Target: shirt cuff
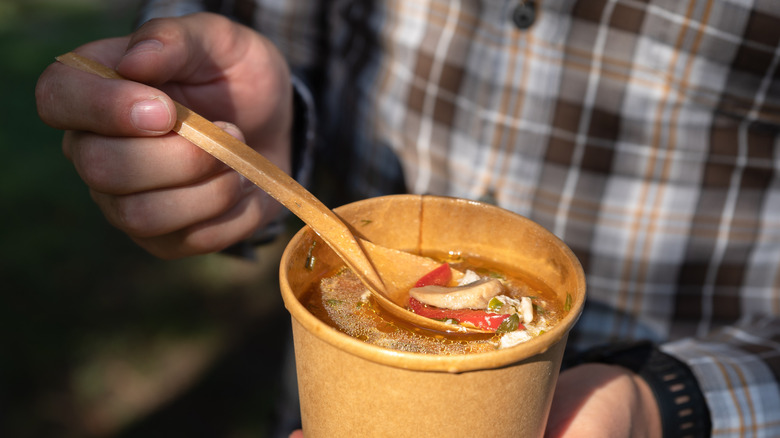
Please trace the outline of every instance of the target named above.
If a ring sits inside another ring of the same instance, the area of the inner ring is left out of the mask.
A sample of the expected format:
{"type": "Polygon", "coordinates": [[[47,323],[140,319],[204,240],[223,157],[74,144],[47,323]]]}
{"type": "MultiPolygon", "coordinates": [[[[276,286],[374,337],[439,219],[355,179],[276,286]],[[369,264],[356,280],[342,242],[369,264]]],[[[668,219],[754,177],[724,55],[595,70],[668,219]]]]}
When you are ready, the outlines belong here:
{"type": "Polygon", "coordinates": [[[739,436],[774,437],[780,436],[780,385],[776,358],[780,355],[780,321],[771,317],[741,322],[713,333],[705,338],[688,338],[666,344],[661,347],[664,352],[686,363],[696,377],[710,410],[713,437],[735,437],[739,436]]]}

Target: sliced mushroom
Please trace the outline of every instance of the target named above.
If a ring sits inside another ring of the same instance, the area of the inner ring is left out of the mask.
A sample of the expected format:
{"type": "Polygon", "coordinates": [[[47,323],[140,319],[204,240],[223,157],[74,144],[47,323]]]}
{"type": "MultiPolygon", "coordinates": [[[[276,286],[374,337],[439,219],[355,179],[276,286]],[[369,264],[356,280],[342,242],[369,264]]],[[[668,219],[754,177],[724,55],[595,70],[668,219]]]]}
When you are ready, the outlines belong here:
{"type": "Polygon", "coordinates": [[[463,286],[453,287],[446,287],[430,285],[418,288],[412,288],[410,291],[410,296],[425,304],[436,307],[456,310],[459,309],[482,309],[486,308],[491,298],[501,294],[504,290],[504,287],[500,281],[496,279],[485,278],[463,286]]]}

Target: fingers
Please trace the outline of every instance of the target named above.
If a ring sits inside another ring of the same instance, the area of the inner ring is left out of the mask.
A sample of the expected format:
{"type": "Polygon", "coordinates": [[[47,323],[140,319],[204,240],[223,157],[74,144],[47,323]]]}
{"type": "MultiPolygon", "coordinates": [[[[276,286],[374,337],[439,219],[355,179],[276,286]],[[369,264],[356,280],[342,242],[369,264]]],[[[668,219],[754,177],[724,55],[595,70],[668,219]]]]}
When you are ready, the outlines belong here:
{"type": "Polygon", "coordinates": [[[124,76],[140,82],[152,84],[162,84],[168,82],[207,83],[224,77],[227,70],[243,61],[258,35],[222,16],[211,14],[195,14],[177,19],[158,19],[147,22],[131,35],[127,43],[126,51],[117,64],[117,71],[124,76]]]}
{"type": "Polygon", "coordinates": [[[227,120],[239,126],[247,136],[247,142],[254,147],[272,150],[288,140],[282,137],[289,133],[292,117],[292,89],[286,61],[271,43],[254,31],[224,17],[211,14],[196,14],[178,19],[152,20],[136,31],[127,42],[129,48],[117,65],[118,72],[128,78],[158,86],[171,97],[211,120],[227,120]]]}
{"type": "Polygon", "coordinates": [[[36,101],[41,119],[56,129],[86,131],[108,136],[146,137],[163,135],[173,128],[175,121],[174,98],[210,120],[230,120],[246,132],[248,144],[266,152],[279,151],[284,161],[292,117],[292,97],[288,68],[283,58],[270,42],[256,33],[223,17],[211,14],[197,14],[183,18],[152,20],[130,37],[102,40],[80,47],[76,52],[114,68],[131,81],[104,79],[55,62],[42,73],[36,88],[36,101]]]}
{"type": "Polygon", "coordinates": [[[195,184],[116,196],[92,190],[92,198],[100,206],[110,223],[134,237],[151,237],[169,233],[217,217],[231,208],[247,195],[249,187],[242,184],[242,178],[232,171],[225,171],[211,178],[195,184]]]}
{"type": "Polygon", "coordinates": [[[63,152],[71,160],[79,175],[90,188],[97,192],[112,195],[122,195],[164,188],[190,185],[211,177],[227,168],[226,166],[201,149],[176,134],[171,134],[154,138],[133,138],[111,137],[78,131],[67,131],[63,141],[63,152]]]}
{"type": "Polygon", "coordinates": [[[292,102],[288,68],[284,60],[268,41],[256,33],[223,17],[211,14],[197,14],[177,19],[153,20],[128,37],[97,41],[77,48],[78,53],[118,70],[128,81],[107,79],[55,62],[41,75],[35,92],[40,117],[47,124],[66,131],[62,147],[108,220],[154,254],[168,258],[219,250],[250,234],[267,219],[275,216],[281,207],[257,189],[248,190],[240,177],[203,151],[171,132],[175,122],[174,98],[211,120],[228,120],[235,124],[222,126],[287,171],[290,167],[289,138],[292,120],[292,102]]]}
{"type": "Polygon", "coordinates": [[[235,243],[250,237],[259,224],[265,221],[269,216],[273,204],[264,193],[259,192],[253,195],[244,198],[232,208],[223,214],[208,221],[202,222],[166,235],[143,238],[132,237],[134,241],[153,255],[166,259],[173,259],[209,253],[222,250],[235,243]]]}
{"type": "MultiPolygon", "coordinates": [[[[164,134],[173,128],[176,113],[171,97],[155,87],[162,87],[175,93],[182,101],[193,100],[200,109],[208,109],[213,117],[228,118],[225,110],[232,107],[233,98],[230,94],[227,72],[244,62],[244,57],[251,47],[260,45],[261,37],[221,16],[209,14],[198,14],[181,19],[152,20],[129,37],[102,40],[80,47],[76,52],[117,70],[130,81],[120,81],[102,78],[55,62],[42,73],[36,88],[36,98],[39,115],[44,122],[58,129],[81,130],[116,136],[150,136],[164,134]]],[[[252,80],[245,72],[242,80],[252,80]]],[[[252,50],[254,56],[258,56],[257,50],[252,50]]],[[[283,60],[275,60],[283,65],[283,60]]]]}
{"type": "MultiPolygon", "coordinates": [[[[250,182],[191,143],[175,134],[154,138],[115,138],[80,132],[67,132],[63,148],[84,181],[90,186],[92,197],[110,223],[130,236],[133,240],[153,254],[167,259],[218,251],[247,236],[279,212],[280,206],[250,182]]],[[[221,127],[239,139],[243,138],[242,134],[235,126],[220,122],[221,127]]]]}
{"type": "Polygon", "coordinates": [[[126,233],[137,243],[156,256],[168,259],[218,251],[248,236],[263,223],[276,215],[280,207],[270,197],[234,172],[228,170],[208,180],[190,186],[118,196],[108,195],[92,191],[92,196],[110,223],[126,233]]]}
{"type": "MultiPolygon", "coordinates": [[[[114,136],[151,136],[164,134],[172,130],[175,120],[175,110],[172,100],[165,93],[152,87],[134,82],[104,79],[90,73],[79,71],[71,67],[55,62],[46,69],[39,78],[36,88],[36,100],[39,116],[46,124],[59,129],[81,130],[114,136]]],[[[110,54],[119,46],[126,43],[126,39],[115,39],[85,46],[78,51],[84,55],[110,66],[119,59],[110,54]]]]}

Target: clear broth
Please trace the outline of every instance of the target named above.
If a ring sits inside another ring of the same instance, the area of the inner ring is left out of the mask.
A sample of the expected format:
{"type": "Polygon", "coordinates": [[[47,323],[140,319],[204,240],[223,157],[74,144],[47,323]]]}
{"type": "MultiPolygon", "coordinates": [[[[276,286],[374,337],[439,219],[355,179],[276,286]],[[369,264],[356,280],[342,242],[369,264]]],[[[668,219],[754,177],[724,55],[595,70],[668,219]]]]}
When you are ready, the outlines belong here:
{"type": "MultiPolygon", "coordinates": [[[[492,351],[501,347],[501,339],[505,334],[468,335],[453,333],[432,332],[398,320],[385,312],[368,296],[367,290],[358,278],[346,267],[342,267],[320,279],[300,299],[311,313],[327,324],[355,338],[381,347],[400,351],[440,355],[465,354],[492,351]]],[[[477,258],[448,255],[434,255],[437,260],[446,261],[455,269],[463,271],[469,269],[483,276],[488,276],[501,279],[508,291],[507,295],[517,298],[525,296],[531,297],[534,308],[534,322],[526,325],[524,340],[540,335],[559,322],[564,314],[564,303],[560,302],[555,293],[530,275],[503,266],[497,267],[477,258]]]]}

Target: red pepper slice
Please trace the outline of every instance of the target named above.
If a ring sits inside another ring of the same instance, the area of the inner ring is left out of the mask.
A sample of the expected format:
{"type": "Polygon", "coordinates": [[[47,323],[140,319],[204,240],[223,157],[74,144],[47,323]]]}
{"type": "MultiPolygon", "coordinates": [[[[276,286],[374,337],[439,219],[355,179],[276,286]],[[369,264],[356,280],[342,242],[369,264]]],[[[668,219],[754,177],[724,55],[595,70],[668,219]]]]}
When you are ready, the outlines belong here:
{"type": "Polygon", "coordinates": [[[452,274],[451,269],[448,263],[444,263],[426,274],[418,280],[414,287],[422,287],[430,285],[443,286],[447,286],[452,278],[452,274]]]}
{"type": "Polygon", "coordinates": [[[483,330],[490,331],[496,331],[503,321],[511,316],[510,315],[487,312],[482,310],[464,309],[453,310],[428,306],[413,298],[409,298],[409,309],[415,313],[428,318],[440,320],[451,319],[457,320],[460,323],[470,323],[483,330]]]}

